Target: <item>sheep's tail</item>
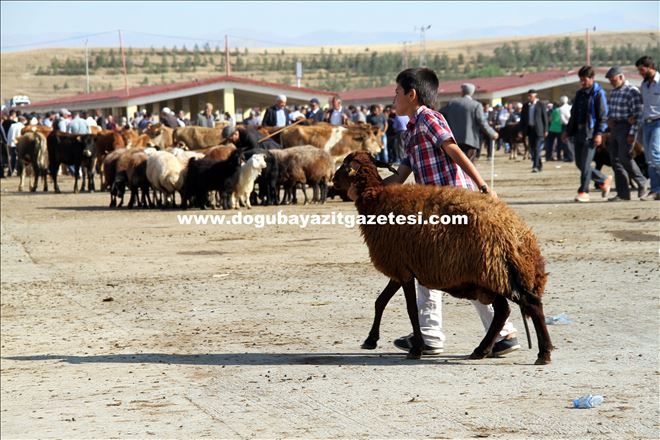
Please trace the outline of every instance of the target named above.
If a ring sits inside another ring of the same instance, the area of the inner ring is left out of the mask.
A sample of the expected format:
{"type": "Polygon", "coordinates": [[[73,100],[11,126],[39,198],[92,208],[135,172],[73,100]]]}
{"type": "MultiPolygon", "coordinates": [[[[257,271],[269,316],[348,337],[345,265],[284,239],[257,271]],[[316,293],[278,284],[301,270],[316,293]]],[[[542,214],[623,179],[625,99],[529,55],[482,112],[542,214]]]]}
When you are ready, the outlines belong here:
{"type": "Polygon", "coordinates": [[[525,314],[523,310],[523,305],[519,304],[524,325],[528,344],[529,349],[532,349],[532,344],[529,329],[527,320],[525,314]]]}
{"type": "Polygon", "coordinates": [[[526,310],[528,306],[542,303],[541,302],[541,297],[533,292],[528,288],[524,287],[522,280],[521,274],[513,264],[509,264],[510,281],[511,291],[511,299],[519,305],[524,324],[529,348],[532,349],[532,344],[527,319],[529,316],[526,310]]]}

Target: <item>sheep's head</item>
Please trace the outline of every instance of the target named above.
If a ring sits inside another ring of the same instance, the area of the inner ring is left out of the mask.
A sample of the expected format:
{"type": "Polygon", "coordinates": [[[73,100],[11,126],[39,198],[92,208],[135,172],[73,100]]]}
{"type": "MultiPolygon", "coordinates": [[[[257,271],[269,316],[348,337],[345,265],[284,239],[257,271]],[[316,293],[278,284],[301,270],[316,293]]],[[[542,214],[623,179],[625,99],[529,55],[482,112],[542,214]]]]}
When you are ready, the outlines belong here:
{"type": "Polygon", "coordinates": [[[350,154],[345,158],[340,168],[337,170],[333,179],[333,185],[336,189],[347,191],[350,199],[355,200],[369,188],[378,187],[382,186],[382,180],[378,172],[377,167],[384,167],[395,173],[395,169],[388,165],[376,160],[368,152],[358,151],[350,154]]]}

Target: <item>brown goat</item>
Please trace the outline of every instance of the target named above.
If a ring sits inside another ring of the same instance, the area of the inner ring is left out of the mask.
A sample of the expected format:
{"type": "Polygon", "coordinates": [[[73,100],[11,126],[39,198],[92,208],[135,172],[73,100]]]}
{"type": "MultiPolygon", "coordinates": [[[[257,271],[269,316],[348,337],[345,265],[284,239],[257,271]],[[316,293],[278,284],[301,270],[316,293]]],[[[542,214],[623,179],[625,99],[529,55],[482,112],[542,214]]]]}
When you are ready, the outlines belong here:
{"type": "Polygon", "coordinates": [[[467,216],[468,225],[417,224],[359,225],[369,250],[371,261],[378,270],[390,278],[390,282],[376,301],[376,314],[372,328],[363,348],[375,348],[379,335],[379,326],[383,311],[390,298],[403,286],[408,312],[413,328],[413,347],[408,354],[409,358],[421,358],[423,342],[420,330],[414,283],[415,278],[423,285],[431,289],[440,289],[455,297],[478,300],[484,304],[493,304],[495,315],[485,337],[469,357],[477,360],[489,354],[510,312],[507,299],[519,304],[524,317],[531,317],[537,334],[539,349],[536,364],[548,364],[551,360],[550,353],[553,348],[546,326],[541,299],[547,278],[543,259],[534,234],[506,204],[489,196],[459,188],[418,185],[384,185],[371,156],[363,152],[349,154],[333,180],[336,187],[348,189],[349,197],[354,200],[360,215],[405,216],[407,221],[421,212],[422,218],[431,220],[431,216],[456,215],[467,216]]]}

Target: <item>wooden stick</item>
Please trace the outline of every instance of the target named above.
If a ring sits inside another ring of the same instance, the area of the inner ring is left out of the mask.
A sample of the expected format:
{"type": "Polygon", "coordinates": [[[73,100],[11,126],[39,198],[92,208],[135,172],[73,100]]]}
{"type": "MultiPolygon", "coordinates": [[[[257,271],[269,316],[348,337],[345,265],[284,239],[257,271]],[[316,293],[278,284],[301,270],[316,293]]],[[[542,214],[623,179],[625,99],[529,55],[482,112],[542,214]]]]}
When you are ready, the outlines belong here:
{"type": "Polygon", "coordinates": [[[271,138],[277,134],[278,134],[284,131],[289,128],[294,126],[306,120],[307,119],[299,119],[299,120],[274,132],[267,136],[258,140],[257,139],[257,143],[260,143],[266,140],[271,138]]]}

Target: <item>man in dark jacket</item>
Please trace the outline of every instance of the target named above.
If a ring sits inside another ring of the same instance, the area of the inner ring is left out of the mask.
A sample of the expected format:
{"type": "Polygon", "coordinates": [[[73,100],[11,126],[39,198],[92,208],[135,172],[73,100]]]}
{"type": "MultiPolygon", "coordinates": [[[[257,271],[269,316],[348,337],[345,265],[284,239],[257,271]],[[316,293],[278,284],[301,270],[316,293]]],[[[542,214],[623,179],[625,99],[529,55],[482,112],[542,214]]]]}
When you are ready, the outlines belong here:
{"type": "Polygon", "coordinates": [[[528,143],[531,153],[531,157],[533,166],[532,170],[533,174],[542,170],[541,152],[548,132],[548,118],[545,106],[538,98],[537,91],[531,88],[527,95],[528,101],[524,106],[521,115],[521,122],[522,128],[528,139],[528,143]]]}
{"type": "Polygon", "coordinates": [[[276,103],[272,106],[267,109],[262,122],[262,126],[283,127],[290,123],[289,116],[289,111],[286,107],[287,98],[283,95],[278,95],[276,99],[276,103]]]}
{"type": "Polygon", "coordinates": [[[477,152],[480,148],[480,131],[485,132],[491,139],[496,140],[498,136],[494,129],[489,126],[486,120],[481,103],[471,98],[475,91],[475,85],[468,83],[461,85],[462,97],[451,100],[447,105],[440,110],[447,121],[454,135],[455,140],[460,148],[473,163],[476,160],[477,152]]]}
{"type": "Polygon", "coordinates": [[[160,121],[163,125],[168,127],[174,129],[178,128],[178,122],[172,110],[171,111],[168,107],[164,107],[161,112],[160,117],[160,121]]]}
{"type": "Polygon", "coordinates": [[[324,116],[323,111],[320,107],[320,101],[316,98],[312,98],[310,101],[310,109],[305,116],[306,118],[315,122],[322,122],[324,116]]]}
{"type": "Polygon", "coordinates": [[[602,135],[607,127],[607,116],[608,110],[605,92],[599,84],[594,80],[595,72],[591,66],[583,66],[578,73],[582,88],[577,91],[571,111],[571,115],[566,131],[561,137],[565,143],[569,136],[574,137],[575,155],[576,166],[581,170],[580,184],[575,201],[580,202],[589,202],[589,183],[592,179],[601,190],[603,198],[608,196],[613,178],[591,167],[597,148],[602,145],[602,135]]]}

